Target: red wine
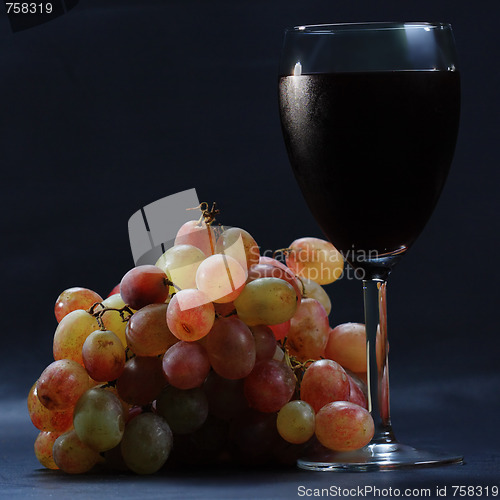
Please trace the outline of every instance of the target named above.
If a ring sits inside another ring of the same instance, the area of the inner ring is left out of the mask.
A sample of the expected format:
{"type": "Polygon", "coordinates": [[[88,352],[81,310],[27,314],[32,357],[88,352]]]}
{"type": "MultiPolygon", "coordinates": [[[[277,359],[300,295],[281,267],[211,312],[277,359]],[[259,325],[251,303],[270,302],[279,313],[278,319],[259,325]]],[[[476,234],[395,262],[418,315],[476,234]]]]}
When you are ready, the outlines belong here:
{"type": "Polygon", "coordinates": [[[280,113],[285,142],[294,173],[308,205],[326,236],[351,262],[363,256],[379,256],[399,254],[410,247],[422,230],[431,215],[446,180],[454,151],[458,127],[460,100],[459,73],[450,71],[396,71],[388,72],[321,74],[280,77],[279,83],[280,113]]]}

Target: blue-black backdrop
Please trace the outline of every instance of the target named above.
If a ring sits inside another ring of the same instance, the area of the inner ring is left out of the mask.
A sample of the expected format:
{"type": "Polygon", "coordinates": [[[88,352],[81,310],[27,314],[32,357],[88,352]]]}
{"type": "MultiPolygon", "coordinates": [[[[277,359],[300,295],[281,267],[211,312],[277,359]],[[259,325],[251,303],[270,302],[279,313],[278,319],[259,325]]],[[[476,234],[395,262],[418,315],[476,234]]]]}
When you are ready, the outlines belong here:
{"type": "MultiPolygon", "coordinates": [[[[277,108],[277,65],[285,26],[310,23],[366,21],[444,21],[453,24],[460,61],[463,94],[460,133],[452,170],[438,207],[419,240],[391,276],[388,291],[392,383],[397,387],[411,386],[420,380],[457,381],[454,396],[467,405],[477,388],[460,384],[461,376],[477,377],[478,382],[499,375],[498,258],[500,215],[498,196],[498,134],[500,129],[498,4],[490,1],[302,0],[81,0],[71,11],[47,23],[14,33],[3,11],[0,18],[0,63],[1,253],[1,333],[0,396],[23,395],[51,359],[51,341],[56,324],[53,314],[54,301],[61,291],[71,286],[88,286],[105,296],[133,264],[127,235],[127,219],[142,206],[173,193],[195,186],[202,201],[217,201],[222,211],[221,222],[246,228],[264,249],[282,248],[299,236],[322,236],[293,179],[282,140],[277,108]]],[[[347,321],[363,321],[361,283],[343,279],[327,288],[333,302],[332,325],[347,321]]]]}

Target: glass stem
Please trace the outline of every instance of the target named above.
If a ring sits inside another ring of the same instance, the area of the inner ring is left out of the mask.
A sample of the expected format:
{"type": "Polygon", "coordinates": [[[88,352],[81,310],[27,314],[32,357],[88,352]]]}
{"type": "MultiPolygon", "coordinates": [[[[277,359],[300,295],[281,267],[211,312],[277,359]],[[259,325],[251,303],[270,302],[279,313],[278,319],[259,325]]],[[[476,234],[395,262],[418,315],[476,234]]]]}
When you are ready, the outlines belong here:
{"type": "Polygon", "coordinates": [[[375,278],[363,280],[363,284],[367,349],[367,374],[368,408],[373,418],[375,426],[375,433],[371,443],[389,443],[396,442],[392,429],[390,417],[389,390],[388,343],[387,334],[386,293],[387,281],[375,278]]]}

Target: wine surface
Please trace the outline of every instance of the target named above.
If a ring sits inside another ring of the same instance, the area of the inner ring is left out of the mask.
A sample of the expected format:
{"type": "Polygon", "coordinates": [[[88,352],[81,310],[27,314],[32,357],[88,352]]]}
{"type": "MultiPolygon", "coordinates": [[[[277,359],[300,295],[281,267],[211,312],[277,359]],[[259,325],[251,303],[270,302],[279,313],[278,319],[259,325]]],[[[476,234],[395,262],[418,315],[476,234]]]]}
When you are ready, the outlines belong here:
{"type": "Polygon", "coordinates": [[[354,254],[377,255],[396,254],[410,247],[422,230],[431,215],[444,185],[452,159],[457,135],[460,103],[459,73],[454,71],[396,71],[356,73],[320,74],[281,77],[279,83],[280,115],[287,150],[294,173],[311,211],[325,234],[347,259],[354,254]]]}

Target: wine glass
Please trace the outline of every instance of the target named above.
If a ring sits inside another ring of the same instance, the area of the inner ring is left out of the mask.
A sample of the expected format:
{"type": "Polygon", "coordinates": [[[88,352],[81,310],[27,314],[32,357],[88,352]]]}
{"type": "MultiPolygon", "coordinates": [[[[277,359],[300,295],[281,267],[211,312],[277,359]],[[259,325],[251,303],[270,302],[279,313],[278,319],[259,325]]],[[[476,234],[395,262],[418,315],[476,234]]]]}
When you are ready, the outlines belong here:
{"type": "Polygon", "coordinates": [[[392,430],[389,407],[388,351],[386,309],[386,282],[391,270],[413,244],[431,215],[444,185],[453,156],[458,129],[460,100],[460,82],[452,29],[448,23],[359,23],[297,26],[286,30],[280,63],[279,98],[281,124],[289,159],[297,181],[312,213],[327,237],[347,260],[363,283],[367,345],[367,367],[368,405],[375,424],[375,434],[370,444],[358,451],[340,453],[322,449],[298,461],[299,468],[316,470],[371,470],[462,462],[463,456],[418,450],[397,441],[392,430]]]}

